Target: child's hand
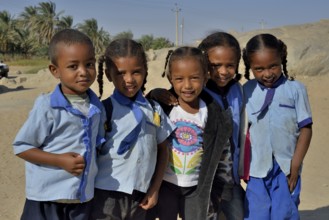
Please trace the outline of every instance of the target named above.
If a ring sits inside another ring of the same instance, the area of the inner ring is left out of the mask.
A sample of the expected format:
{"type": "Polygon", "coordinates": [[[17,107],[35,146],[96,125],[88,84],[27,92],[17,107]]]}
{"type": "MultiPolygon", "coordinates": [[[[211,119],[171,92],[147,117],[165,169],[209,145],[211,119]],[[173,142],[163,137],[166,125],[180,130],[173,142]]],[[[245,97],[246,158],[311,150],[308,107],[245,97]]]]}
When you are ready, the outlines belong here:
{"type": "Polygon", "coordinates": [[[290,192],[293,192],[294,188],[295,189],[298,179],[298,169],[291,169],[291,171],[290,175],[287,176],[288,185],[290,192]]]}
{"type": "Polygon", "coordinates": [[[178,105],[178,101],[168,90],[159,88],[155,88],[157,89],[153,89],[150,93],[150,97],[155,100],[163,103],[167,105],[178,105]]]}
{"type": "Polygon", "coordinates": [[[59,157],[59,167],[63,168],[65,170],[75,176],[76,176],[80,175],[83,171],[85,166],[85,162],[83,157],[79,154],[72,152],[68,152],[70,153],[66,153],[58,155],[59,157]]]}
{"type": "Polygon", "coordinates": [[[144,209],[145,210],[151,209],[153,207],[157,204],[158,198],[158,191],[153,191],[153,193],[150,189],[150,192],[149,190],[143,199],[140,204],[140,207],[144,209]]]}

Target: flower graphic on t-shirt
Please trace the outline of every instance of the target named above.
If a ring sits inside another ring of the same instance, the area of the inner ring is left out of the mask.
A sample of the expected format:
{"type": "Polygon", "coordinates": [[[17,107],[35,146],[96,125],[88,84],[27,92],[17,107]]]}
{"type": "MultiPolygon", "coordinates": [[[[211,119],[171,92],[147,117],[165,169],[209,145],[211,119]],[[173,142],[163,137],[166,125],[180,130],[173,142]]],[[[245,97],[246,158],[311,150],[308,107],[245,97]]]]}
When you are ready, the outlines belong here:
{"type": "Polygon", "coordinates": [[[173,148],[182,153],[192,153],[198,149],[201,145],[200,135],[202,132],[201,128],[200,128],[196,125],[195,124],[183,121],[179,121],[174,124],[178,127],[177,128],[175,132],[175,137],[173,140],[173,148]]]}
{"type": "Polygon", "coordinates": [[[203,151],[202,150],[202,132],[203,134],[202,128],[194,123],[182,120],[183,121],[176,121],[175,124],[177,128],[173,136],[172,137],[172,141],[170,146],[172,149],[172,154],[170,154],[169,163],[168,165],[173,172],[177,174],[184,174],[188,175],[194,173],[197,166],[200,163],[203,151]]]}

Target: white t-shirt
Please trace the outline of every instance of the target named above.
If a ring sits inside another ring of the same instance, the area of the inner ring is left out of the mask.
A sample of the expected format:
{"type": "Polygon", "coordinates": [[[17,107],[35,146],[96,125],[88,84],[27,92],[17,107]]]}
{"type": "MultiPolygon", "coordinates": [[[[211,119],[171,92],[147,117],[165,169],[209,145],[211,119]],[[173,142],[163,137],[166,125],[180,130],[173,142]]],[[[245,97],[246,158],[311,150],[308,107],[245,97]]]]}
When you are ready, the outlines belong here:
{"type": "Polygon", "coordinates": [[[203,132],[207,119],[208,113],[206,104],[200,99],[199,107],[200,106],[199,112],[195,114],[191,114],[182,109],[180,106],[175,106],[170,113],[169,118],[174,123],[177,128],[170,138],[170,153],[168,165],[164,176],[164,180],[182,187],[189,187],[197,185],[198,181],[202,157],[203,155],[203,132]]]}

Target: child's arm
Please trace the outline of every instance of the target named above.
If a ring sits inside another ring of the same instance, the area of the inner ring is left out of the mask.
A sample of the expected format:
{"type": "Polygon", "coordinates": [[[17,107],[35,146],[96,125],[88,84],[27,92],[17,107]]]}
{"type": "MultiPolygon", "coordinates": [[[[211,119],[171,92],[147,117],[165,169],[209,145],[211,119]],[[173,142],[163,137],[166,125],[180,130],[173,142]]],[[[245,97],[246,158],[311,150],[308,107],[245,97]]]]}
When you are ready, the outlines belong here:
{"type": "Polygon", "coordinates": [[[160,88],[156,88],[156,89],[151,90],[149,94],[147,96],[150,98],[165,104],[166,105],[178,105],[178,101],[175,96],[171,94],[168,90],[160,88]]]}
{"type": "Polygon", "coordinates": [[[292,159],[291,163],[291,167],[290,174],[288,177],[288,182],[291,193],[294,189],[296,185],[298,179],[299,171],[300,167],[307,152],[309,147],[312,135],[312,129],[311,125],[310,125],[300,129],[300,134],[297,141],[295,152],[292,159]]]}
{"type": "Polygon", "coordinates": [[[23,159],[27,161],[35,164],[39,164],[59,167],[65,170],[75,176],[77,176],[81,174],[82,173],[85,166],[84,158],[79,154],[77,153],[71,152],[60,154],[56,154],[43,151],[37,148],[33,148],[18,154],[16,155],[23,159]]]}
{"type": "Polygon", "coordinates": [[[167,164],[169,156],[168,147],[168,143],[166,139],[165,141],[158,145],[157,162],[154,174],[152,180],[151,184],[146,195],[142,201],[141,201],[140,205],[143,209],[147,210],[155,206],[157,202],[158,198],[158,194],[163,178],[164,174],[167,164]]]}

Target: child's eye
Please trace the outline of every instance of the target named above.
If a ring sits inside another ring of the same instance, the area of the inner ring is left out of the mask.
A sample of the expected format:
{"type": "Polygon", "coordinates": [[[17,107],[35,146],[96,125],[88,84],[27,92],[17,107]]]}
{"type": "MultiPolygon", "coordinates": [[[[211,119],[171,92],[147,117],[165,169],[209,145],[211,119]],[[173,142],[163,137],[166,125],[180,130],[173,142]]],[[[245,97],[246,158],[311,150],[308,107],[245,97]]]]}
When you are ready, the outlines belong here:
{"type": "Polygon", "coordinates": [[[71,69],[75,70],[79,67],[78,66],[74,64],[75,65],[69,65],[68,68],[71,69]]]}
{"type": "Polygon", "coordinates": [[[137,71],[133,72],[134,75],[138,75],[142,74],[141,71],[137,71]]]}
{"type": "Polygon", "coordinates": [[[261,72],[265,69],[261,68],[255,68],[254,71],[257,72],[261,72]]]}
{"type": "Polygon", "coordinates": [[[93,62],[87,63],[87,66],[90,67],[94,67],[95,65],[95,63],[93,62]]]}
{"type": "Polygon", "coordinates": [[[270,68],[271,70],[275,70],[280,66],[276,64],[272,65],[270,68]]]}
{"type": "Polygon", "coordinates": [[[177,81],[181,81],[183,79],[178,77],[177,78],[173,78],[173,80],[177,81]]]}

